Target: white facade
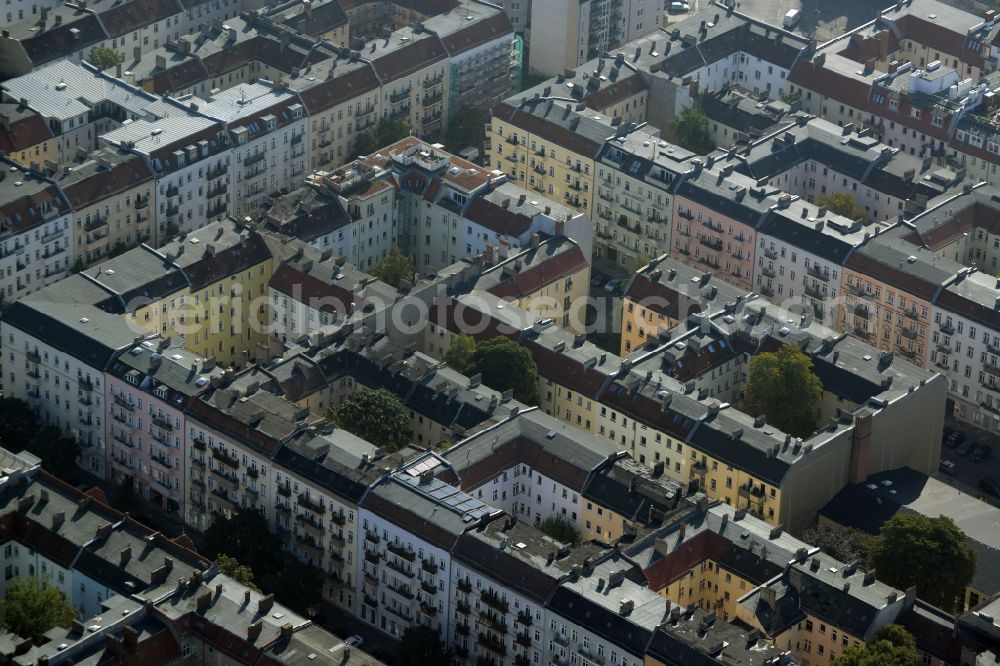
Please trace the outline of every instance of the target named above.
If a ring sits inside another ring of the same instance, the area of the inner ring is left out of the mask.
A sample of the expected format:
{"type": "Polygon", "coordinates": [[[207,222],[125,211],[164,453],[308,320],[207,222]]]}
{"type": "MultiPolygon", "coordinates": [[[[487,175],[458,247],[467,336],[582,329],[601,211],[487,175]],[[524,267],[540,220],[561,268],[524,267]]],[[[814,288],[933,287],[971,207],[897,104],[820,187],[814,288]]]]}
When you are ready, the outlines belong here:
{"type": "MultiPolygon", "coordinates": [[[[699,94],[716,91],[726,86],[738,85],[757,96],[767,92],[770,99],[778,99],[788,88],[787,78],[789,70],[755,55],[741,51],[692,71],[687,75],[698,82],[697,90],[699,94]]],[[[693,103],[690,86],[677,86],[674,114],[678,114],[693,103]]]]}
{"type": "Polygon", "coordinates": [[[104,439],[105,398],[104,393],[105,380],[103,368],[94,367],[68,353],[59,350],[41,341],[32,334],[12,325],[4,325],[3,332],[4,370],[6,375],[4,383],[4,396],[23,399],[34,409],[43,423],[57,426],[68,436],[76,438],[80,443],[82,450],[81,467],[100,478],[104,477],[105,444],[104,439]]]}
{"type": "Polygon", "coordinates": [[[468,490],[469,494],[482,501],[501,508],[506,512],[524,522],[538,525],[547,518],[554,517],[576,525],[579,519],[579,495],[577,491],[556,481],[524,464],[517,464],[507,469],[498,471],[496,475],[479,486],[468,490]]]}
{"type": "Polygon", "coordinates": [[[31,206],[37,210],[43,221],[35,226],[12,233],[13,221],[8,216],[4,206],[0,204],[0,299],[9,303],[63,278],[73,265],[72,224],[72,215],[67,205],[63,213],[52,204],[62,199],[54,199],[37,204],[33,202],[31,206]]]}

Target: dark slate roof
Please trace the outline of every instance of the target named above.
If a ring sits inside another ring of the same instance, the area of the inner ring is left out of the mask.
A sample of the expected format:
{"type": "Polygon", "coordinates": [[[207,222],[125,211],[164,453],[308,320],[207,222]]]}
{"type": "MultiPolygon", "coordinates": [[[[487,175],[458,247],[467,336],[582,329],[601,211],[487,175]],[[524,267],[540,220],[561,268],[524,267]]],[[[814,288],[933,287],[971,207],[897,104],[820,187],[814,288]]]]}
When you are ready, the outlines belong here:
{"type": "Polygon", "coordinates": [[[548,605],[549,610],[566,618],[634,655],[643,655],[652,636],[652,632],[630,621],[625,617],[563,586],[557,589],[548,605]]]}
{"type": "Polygon", "coordinates": [[[36,66],[70,55],[105,40],[108,36],[96,15],[81,13],[78,19],[55,26],[22,41],[22,45],[32,62],[36,66]]]}

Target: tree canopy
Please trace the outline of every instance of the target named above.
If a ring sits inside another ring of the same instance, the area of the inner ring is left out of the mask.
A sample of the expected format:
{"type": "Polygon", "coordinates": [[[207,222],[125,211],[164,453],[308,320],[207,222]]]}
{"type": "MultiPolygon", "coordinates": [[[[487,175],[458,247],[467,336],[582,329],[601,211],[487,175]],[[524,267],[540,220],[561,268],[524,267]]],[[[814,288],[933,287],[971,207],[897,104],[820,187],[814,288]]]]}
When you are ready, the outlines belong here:
{"type": "Polygon", "coordinates": [[[401,666],[428,666],[434,664],[446,664],[451,662],[451,655],[437,633],[428,626],[417,624],[406,629],[402,635],[398,647],[397,657],[395,663],[401,666]]]}
{"type": "Polygon", "coordinates": [[[512,389],[514,398],[528,405],[535,405],[538,401],[538,369],[529,351],[506,337],[498,336],[477,344],[473,366],[476,372],[481,373],[483,383],[496,390],[501,391],[512,389]]]}
{"type": "Polygon", "coordinates": [[[360,437],[377,446],[386,448],[392,451],[397,450],[409,442],[411,431],[410,422],[406,409],[396,395],[385,389],[374,390],[363,388],[343,398],[330,412],[330,417],[336,425],[360,437]]]}
{"type": "Polygon", "coordinates": [[[446,145],[452,152],[456,153],[467,147],[474,147],[483,152],[486,134],[485,127],[490,121],[489,112],[464,104],[459,106],[456,112],[450,118],[445,140],[446,145]]]}
{"type": "Polygon", "coordinates": [[[923,662],[916,648],[914,637],[901,626],[890,624],[879,628],[874,637],[872,644],[849,648],[831,662],[831,666],[917,666],[923,662]]]}
{"type": "Polygon", "coordinates": [[[877,538],[860,530],[835,524],[825,523],[807,529],[797,536],[805,542],[820,548],[826,553],[843,562],[849,563],[860,561],[867,565],[871,560],[871,555],[874,543],[877,538]]]}
{"type": "Polygon", "coordinates": [[[124,55],[112,48],[96,46],[91,49],[87,58],[87,61],[102,71],[109,69],[124,62],[124,55]]]}
{"type": "Polygon", "coordinates": [[[667,136],[670,141],[698,155],[702,155],[712,152],[716,147],[708,129],[708,119],[704,112],[696,106],[690,106],[679,115],[671,117],[667,123],[667,136]]]}
{"type": "Polygon", "coordinates": [[[450,367],[461,373],[465,373],[473,367],[476,348],[476,341],[470,336],[465,334],[461,334],[452,339],[446,352],[444,359],[450,367]]]}
{"type": "Polygon", "coordinates": [[[866,218],[868,214],[864,207],[860,206],[853,197],[845,193],[832,193],[817,198],[815,202],[816,206],[824,207],[834,213],[848,218],[852,220],[860,220],[866,218]]]}
{"type": "Polygon", "coordinates": [[[816,421],[816,408],[822,396],[822,384],[813,371],[811,359],[796,346],[785,344],[776,352],[766,352],[755,355],[750,361],[748,369],[744,405],[744,410],[754,416],[766,415],[768,422],[787,433],[799,437],[806,437],[814,432],[816,421]]]}
{"type": "Polygon", "coordinates": [[[299,613],[305,614],[322,599],[323,577],[317,568],[301,562],[282,550],[282,539],[271,531],[266,517],[258,510],[244,509],[227,518],[218,516],[205,532],[201,552],[216,561],[222,571],[238,582],[258,591],[273,591],[277,600],[299,613]]]}
{"type": "Polygon", "coordinates": [[[881,580],[903,590],[915,585],[918,597],[949,612],[954,611],[965,588],[972,581],[976,568],[976,554],[967,543],[964,534],[949,517],[928,518],[922,515],[898,513],[884,524],[873,550],[873,559],[881,580]]]}
{"type": "Polygon", "coordinates": [[[397,289],[398,289],[403,281],[412,282],[414,275],[412,257],[402,253],[397,246],[393,243],[387,255],[370,269],[370,274],[397,289]]]}
{"type": "Polygon", "coordinates": [[[575,544],[579,543],[580,536],[578,530],[568,521],[554,516],[546,519],[540,524],[539,528],[541,531],[554,539],[563,543],[575,544]]]}
{"type": "Polygon", "coordinates": [[[221,554],[215,559],[221,572],[232,578],[237,582],[255,591],[260,592],[259,588],[255,583],[253,571],[248,566],[240,564],[238,560],[226,554],[221,554]]]}
{"type": "Polygon", "coordinates": [[[55,475],[62,477],[76,468],[76,463],[81,453],[80,446],[76,440],[68,437],[56,426],[40,424],[30,405],[22,400],[14,398],[0,398],[0,445],[16,453],[24,449],[39,457],[44,468],[55,475]]]}
{"type": "Polygon", "coordinates": [[[5,598],[0,603],[0,618],[5,629],[23,638],[29,638],[37,644],[41,643],[46,632],[56,626],[68,627],[77,616],[77,611],[58,588],[48,584],[48,580],[41,580],[35,577],[13,578],[8,584],[5,598]]]}

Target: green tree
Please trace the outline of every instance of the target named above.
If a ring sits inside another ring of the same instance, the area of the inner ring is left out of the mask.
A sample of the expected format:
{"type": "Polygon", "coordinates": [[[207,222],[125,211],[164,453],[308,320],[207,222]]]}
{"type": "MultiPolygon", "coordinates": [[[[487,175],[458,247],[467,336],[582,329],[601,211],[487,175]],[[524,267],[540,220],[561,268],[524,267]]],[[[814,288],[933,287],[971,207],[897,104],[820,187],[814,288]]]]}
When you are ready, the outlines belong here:
{"type": "Polygon", "coordinates": [[[398,289],[402,282],[411,282],[414,276],[413,261],[411,257],[402,253],[394,243],[390,249],[387,255],[371,268],[370,274],[393,287],[398,289]]]}
{"type": "Polygon", "coordinates": [[[785,344],[779,351],[760,353],[753,357],[749,363],[744,404],[744,410],[754,416],[766,415],[768,422],[787,433],[800,437],[806,437],[814,431],[816,420],[816,408],[822,395],[822,384],[813,371],[811,359],[796,346],[785,344]]]}
{"type": "Polygon", "coordinates": [[[378,147],[383,147],[396,142],[410,135],[410,125],[408,121],[404,119],[392,121],[385,120],[379,123],[376,129],[376,136],[378,143],[378,147]]]}
{"type": "Polygon", "coordinates": [[[874,543],[875,537],[855,528],[845,527],[837,524],[823,523],[807,529],[797,536],[806,543],[819,547],[824,552],[843,562],[848,563],[860,561],[866,565],[871,562],[871,553],[874,543]]]}
{"type": "Polygon", "coordinates": [[[528,69],[528,72],[522,76],[522,80],[521,91],[526,90],[534,87],[546,81],[551,77],[535,69],[528,69]]]}
{"type": "Polygon", "coordinates": [[[30,639],[39,645],[43,640],[45,632],[57,626],[68,627],[77,616],[77,611],[58,588],[49,585],[47,580],[41,580],[35,577],[13,578],[9,583],[5,597],[0,603],[0,616],[4,628],[20,637],[30,639]]]}
{"type": "Polygon", "coordinates": [[[124,55],[114,49],[106,47],[93,47],[88,56],[87,61],[102,71],[109,69],[124,62],[124,55]]]}
{"type": "Polygon", "coordinates": [[[225,554],[221,554],[215,559],[220,571],[237,582],[257,592],[261,592],[257,584],[256,586],[254,573],[251,569],[234,558],[225,554]]]}
{"type": "Polygon", "coordinates": [[[479,343],[476,350],[473,368],[481,374],[483,383],[496,390],[501,391],[512,389],[514,398],[526,404],[535,405],[538,401],[538,372],[537,367],[529,351],[508,338],[498,336],[479,343]]]}
{"type": "Polygon", "coordinates": [[[242,509],[228,518],[217,514],[214,521],[205,531],[201,550],[207,557],[217,560],[223,556],[228,556],[247,568],[252,572],[266,572],[276,570],[281,566],[282,540],[270,531],[270,526],[267,519],[261,511],[252,509],[242,509]]]}
{"type": "Polygon", "coordinates": [[[575,545],[579,543],[579,533],[571,523],[561,518],[553,516],[546,519],[541,523],[539,527],[541,531],[556,540],[562,543],[567,543],[575,545]]]}
{"type": "Polygon", "coordinates": [[[461,373],[465,373],[473,367],[476,348],[476,342],[470,335],[461,334],[452,339],[445,354],[445,360],[449,366],[461,373]]]}
{"type": "Polygon", "coordinates": [[[456,153],[467,147],[474,147],[483,152],[486,134],[485,127],[490,121],[489,113],[483,110],[463,104],[457,110],[449,119],[449,124],[445,140],[446,145],[452,152],[456,153]]]}
{"type": "Polygon", "coordinates": [[[436,632],[427,625],[418,624],[407,628],[403,633],[399,643],[395,663],[401,666],[429,666],[435,664],[449,664],[452,659],[449,651],[436,632]]]}
{"type": "Polygon", "coordinates": [[[711,152],[716,148],[708,129],[708,119],[704,112],[696,106],[690,106],[679,115],[670,118],[667,124],[667,135],[670,141],[696,154],[703,155],[711,152]]]}
{"type": "Polygon", "coordinates": [[[885,640],[897,647],[916,650],[916,642],[914,636],[902,626],[897,624],[887,624],[879,628],[875,633],[873,639],[875,641],[885,640]]]}
{"type": "Polygon", "coordinates": [[[898,513],[885,523],[873,549],[873,560],[881,580],[903,590],[915,585],[918,597],[949,612],[954,611],[965,588],[972,580],[976,569],[976,555],[967,542],[964,534],[949,517],[928,518],[921,515],[898,513]]]}
{"type": "Polygon", "coordinates": [[[379,147],[375,131],[369,130],[357,134],[355,138],[352,150],[354,156],[365,156],[374,153],[379,147]]]}
{"type": "Polygon", "coordinates": [[[116,257],[126,252],[129,248],[123,241],[119,241],[113,246],[112,246],[106,258],[109,259],[116,257]]]}
{"type": "Polygon", "coordinates": [[[395,394],[385,389],[374,390],[363,388],[343,398],[330,412],[330,418],[338,426],[364,439],[373,444],[394,451],[409,443],[411,431],[410,423],[406,409],[395,394]]]}
{"type": "Polygon", "coordinates": [[[276,598],[283,604],[302,615],[311,615],[310,609],[319,605],[323,600],[323,591],[325,578],[321,570],[308,564],[286,557],[284,562],[273,577],[273,583],[270,577],[268,581],[275,592],[276,598]]]}
{"type": "Polygon", "coordinates": [[[854,198],[845,193],[833,193],[816,198],[815,205],[826,208],[831,212],[853,220],[861,220],[867,217],[867,212],[863,207],[859,206],[854,198]]]}
{"type": "Polygon", "coordinates": [[[899,625],[886,625],[876,632],[875,639],[871,645],[864,645],[849,648],[831,662],[831,666],[917,666],[923,662],[915,646],[915,642],[912,635],[899,625]]]}
{"type": "Polygon", "coordinates": [[[23,449],[26,442],[32,440],[39,430],[37,416],[27,402],[16,398],[0,397],[0,446],[12,451],[17,452],[23,449]]]}
{"type": "Polygon", "coordinates": [[[25,442],[25,449],[42,459],[42,466],[51,473],[57,476],[63,477],[77,468],[77,462],[81,454],[81,447],[75,438],[68,437],[55,425],[45,425],[38,430],[33,437],[25,442]]]}

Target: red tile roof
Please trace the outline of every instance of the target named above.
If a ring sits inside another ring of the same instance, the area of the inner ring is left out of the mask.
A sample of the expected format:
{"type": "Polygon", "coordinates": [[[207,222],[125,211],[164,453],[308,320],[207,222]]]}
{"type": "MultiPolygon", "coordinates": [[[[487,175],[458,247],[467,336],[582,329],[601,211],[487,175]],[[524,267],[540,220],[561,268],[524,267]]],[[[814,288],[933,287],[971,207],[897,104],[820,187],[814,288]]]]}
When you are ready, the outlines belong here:
{"type": "Polygon", "coordinates": [[[181,14],[181,10],[176,0],[132,0],[114,6],[98,15],[111,38],[116,38],[138,30],[157,22],[162,21],[171,16],[181,14]]]}
{"type": "Polygon", "coordinates": [[[52,132],[48,125],[40,115],[31,114],[11,122],[8,127],[0,127],[0,153],[8,154],[21,151],[53,138],[52,132]]]}
{"type": "Polygon", "coordinates": [[[510,278],[499,283],[487,291],[502,298],[514,300],[537,293],[548,285],[576,274],[588,267],[589,263],[578,245],[573,245],[570,249],[558,253],[539,262],[527,269],[513,274],[510,278]]]}
{"type": "Polygon", "coordinates": [[[435,37],[416,40],[402,47],[389,52],[373,60],[372,64],[383,84],[402,78],[434,63],[446,59],[447,55],[440,41],[435,37]]]}
{"type": "Polygon", "coordinates": [[[300,92],[300,97],[311,115],[333,107],[339,104],[352,99],[363,93],[375,90],[380,86],[372,68],[367,65],[312,86],[300,92]]]}
{"type": "MultiPolygon", "coordinates": [[[[505,208],[501,205],[477,196],[470,204],[465,215],[466,218],[501,235],[519,237],[531,228],[531,218],[511,208],[505,208]]],[[[430,194],[432,188],[428,188],[428,196],[436,195],[437,190],[430,194]]]]}
{"type": "Polygon", "coordinates": [[[441,39],[445,47],[450,54],[455,54],[470,50],[495,39],[499,37],[509,35],[513,37],[514,30],[506,14],[502,11],[484,20],[477,21],[471,25],[458,30],[441,39]]]}

